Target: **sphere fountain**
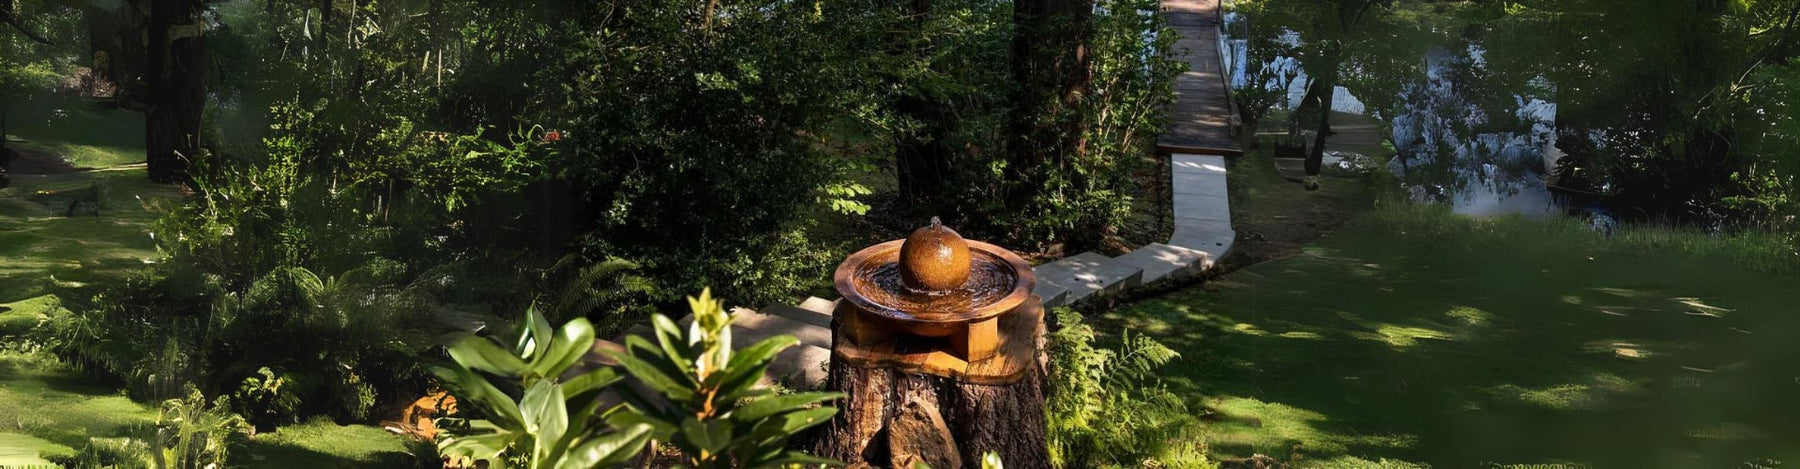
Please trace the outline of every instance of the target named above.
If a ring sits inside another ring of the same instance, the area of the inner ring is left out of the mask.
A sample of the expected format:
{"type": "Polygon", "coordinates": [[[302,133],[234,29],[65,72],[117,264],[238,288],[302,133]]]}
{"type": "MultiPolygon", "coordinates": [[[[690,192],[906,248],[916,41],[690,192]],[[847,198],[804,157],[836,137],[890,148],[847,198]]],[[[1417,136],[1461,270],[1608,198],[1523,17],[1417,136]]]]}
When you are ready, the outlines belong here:
{"type": "Polygon", "coordinates": [[[966,240],[934,217],[930,225],[916,230],[908,238],[881,243],[852,254],[838,268],[834,276],[836,288],[850,306],[845,311],[851,339],[864,346],[913,336],[919,338],[947,338],[954,356],[970,363],[993,357],[999,342],[999,317],[1018,308],[1030,296],[1035,282],[1033,271],[1023,259],[1008,250],[983,242],[966,240]]]}
{"type": "Polygon", "coordinates": [[[1030,266],[1016,254],[992,244],[964,239],[937,219],[903,239],[877,244],[852,254],[835,270],[835,287],[843,297],[834,313],[834,339],[826,386],[845,395],[838,404],[841,411],[822,430],[813,454],[873,467],[911,467],[919,461],[938,468],[979,467],[982,455],[995,452],[1011,467],[1048,467],[1042,376],[1044,326],[1042,300],[1032,294],[1036,278],[1030,266]]]}

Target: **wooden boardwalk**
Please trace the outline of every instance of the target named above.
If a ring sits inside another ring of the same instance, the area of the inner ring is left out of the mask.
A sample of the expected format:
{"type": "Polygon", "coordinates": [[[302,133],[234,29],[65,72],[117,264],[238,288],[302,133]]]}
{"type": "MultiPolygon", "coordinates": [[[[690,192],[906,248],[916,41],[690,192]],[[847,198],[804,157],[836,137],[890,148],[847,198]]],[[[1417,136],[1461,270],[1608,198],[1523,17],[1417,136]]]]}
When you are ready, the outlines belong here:
{"type": "Polygon", "coordinates": [[[1186,63],[1188,70],[1180,75],[1175,82],[1175,99],[1171,106],[1170,122],[1159,142],[1159,150],[1165,153],[1208,154],[1239,157],[1244,151],[1233,137],[1234,111],[1230,103],[1229,90],[1223,75],[1223,66],[1219,48],[1218,26],[1221,20],[1220,0],[1164,0],[1162,10],[1170,26],[1180,36],[1171,52],[1174,57],[1186,63]]]}

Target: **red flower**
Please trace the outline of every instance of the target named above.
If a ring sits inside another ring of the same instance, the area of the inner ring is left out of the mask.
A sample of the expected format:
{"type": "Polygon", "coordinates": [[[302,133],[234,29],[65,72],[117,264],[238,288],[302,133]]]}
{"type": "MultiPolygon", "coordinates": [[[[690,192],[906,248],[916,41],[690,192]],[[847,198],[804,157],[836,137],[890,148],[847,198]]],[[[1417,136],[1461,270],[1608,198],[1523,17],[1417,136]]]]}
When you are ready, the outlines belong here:
{"type": "Polygon", "coordinates": [[[553,130],[548,132],[544,136],[544,140],[547,141],[554,142],[559,141],[562,137],[562,133],[559,131],[553,130]]]}

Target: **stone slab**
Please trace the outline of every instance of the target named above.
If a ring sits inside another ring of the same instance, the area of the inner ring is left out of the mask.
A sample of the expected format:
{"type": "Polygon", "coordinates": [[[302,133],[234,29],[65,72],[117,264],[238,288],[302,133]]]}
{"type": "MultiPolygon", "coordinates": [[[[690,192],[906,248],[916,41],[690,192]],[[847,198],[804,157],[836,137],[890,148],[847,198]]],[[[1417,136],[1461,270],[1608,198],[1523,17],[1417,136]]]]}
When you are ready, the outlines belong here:
{"type": "Polygon", "coordinates": [[[1190,171],[1172,171],[1171,178],[1173,193],[1178,194],[1189,194],[1219,196],[1227,196],[1227,180],[1225,176],[1221,175],[1190,171]]]}
{"type": "MultiPolygon", "coordinates": [[[[829,310],[822,313],[808,308],[804,303],[800,306],[777,304],[772,304],[758,310],[762,313],[776,315],[791,320],[815,326],[829,328],[831,323],[832,317],[829,310]]],[[[836,304],[828,301],[828,304],[836,304]]]]}
{"type": "Polygon", "coordinates": [[[1175,274],[1202,269],[1210,265],[1210,256],[1207,252],[1159,243],[1153,243],[1141,247],[1133,252],[1113,259],[1114,262],[1132,266],[1142,270],[1142,282],[1147,284],[1175,274]]]}
{"type": "Polygon", "coordinates": [[[1067,304],[1068,289],[1064,288],[1042,281],[1041,277],[1034,289],[1033,294],[1041,298],[1045,307],[1055,307],[1067,304]]]}
{"type": "MultiPolygon", "coordinates": [[[[829,349],[832,342],[832,336],[829,328],[790,319],[781,316],[754,311],[740,309],[734,316],[733,325],[756,330],[771,335],[791,335],[799,339],[802,344],[829,349]]],[[[737,344],[734,337],[734,348],[740,348],[749,344],[737,344]]]]}
{"type": "Polygon", "coordinates": [[[1205,222],[1217,223],[1229,228],[1231,220],[1228,197],[1223,195],[1210,195],[1174,193],[1172,197],[1173,212],[1178,226],[1184,224],[1181,219],[1201,220],[1205,222]]]}
{"type": "Polygon", "coordinates": [[[1123,289],[1141,284],[1141,269],[1114,262],[1108,257],[1094,252],[1085,252],[1040,266],[1036,269],[1038,282],[1050,284],[1068,290],[1067,303],[1072,304],[1095,295],[1106,295],[1118,292],[1123,289]]]}

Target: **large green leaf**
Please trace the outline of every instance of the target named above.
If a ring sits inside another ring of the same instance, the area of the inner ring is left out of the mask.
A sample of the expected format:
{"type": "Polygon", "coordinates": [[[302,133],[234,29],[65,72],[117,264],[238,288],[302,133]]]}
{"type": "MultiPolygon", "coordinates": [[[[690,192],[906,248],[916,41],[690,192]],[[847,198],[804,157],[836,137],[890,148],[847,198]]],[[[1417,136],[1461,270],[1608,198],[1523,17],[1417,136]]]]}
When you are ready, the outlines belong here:
{"type": "Polygon", "coordinates": [[[767,364],[782,351],[799,343],[798,339],[788,334],[767,339],[740,350],[728,362],[726,370],[708,377],[709,384],[719,390],[720,399],[728,401],[746,397],[742,394],[752,387],[765,373],[767,364]]]}
{"type": "Polygon", "coordinates": [[[536,361],[545,353],[553,336],[553,331],[546,317],[535,309],[535,304],[528,309],[527,314],[528,335],[530,339],[528,343],[522,343],[519,355],[524,358],[536,361]]]}
{"type": "Polygon", "coordinates": [[[519,377],[527,370],[527,366],[519,357],[488,340],[478,336],[470,335],[462,338],[448,348],[448,352],[455,361],[469,368],[488,372],[507,377],[519,377]]]}
{"type": "Polygon", "coordinates": [[[650,439],[653,428],[645,423],[621,427],[620,431],[596,437],[582,442],[569,452],[556,467],[560,469],[583,469],[618,466],[639,453],[650,439]]]}
{"type": "Polygon", "coordinates": [[[677,323],[666,316],[658,314],[652,316],[652,323],[655,329],[657,337],[657,343],[665,356],[685,374],[695,374],[692,348],[683,339],[683,335],[677,323]]]}
{"type": "Polygon", "coordinates": [[[831,420],[833,415],[837,415],[837,408],[810,408],[810,410],[793,411],[769,422],[779,422],[775,429],[782,435],[791,435],[816,424],[823,424],[824,420],[831,420]]]}
{"type": "Polygon", "coordinates": [[[547,352],[534,362],[534,369],[541,377],[556,378],[592,350],[595,340],[595,332],[591,323],[586,318],[577,318],[564,325],[548,347],[547,352]]]}
{"type": "Polygon", "coordinates": [[[438,444],[439,452],[448,455],[463,456],[479,460],[483,459],[494,460],[510,445],[511,441],[516,435],[508,433],[494,433],[479,435],[461,436],[447,439],[438,444]]]}
{"type": "Polygon", "coordinates": [[[549,380],[539,380],[528,389],[520,402],[520,411],[529,431],[535,438],[536,454],[542,455],[553,452],[554,443],[561,439],[568,426],[568,418],[566,404],[560,387],[549,380]]]}
{"type": "Polygon", "coordinates": [[[732,441],[732,430],[730,422],[720,419],[702,421],[691,418],[681,423],[682,435],[695,447],[689,449],[698,449],[709,455],[716,455],[726,448],[732,441]]]}
{"type": "Polygon", "coordinates": [[[768,397],[757,399],[739,407],[731,414],[731,418],[743,422],[755,422],[784,412],[804,410],[810,404],[844,397],[844,394],[835,392],[806,392],[768,397]]]}
{"type": "Polygon", "coordinates": [[[456,383],[461,389],[464,398],[490,413],[490,417],[503,427],[524,429],[525,423],[513,399],[486,380],[469,369],[458,367],[456,383]]]}
{"type": "Polygon", "coordinates": [[[626,349],[630,354],[639,358],[661,370],[668,376],[673,377],[684,383],[689,387],[698,387],[699,383],[695,380],[692,359],[681,356],[670,356],[659,345],[651,343],[647,339],[637,336],[627,336],[626,341],[626,349]]]}
{"type": "Polygon", "coordinates": [[[684,382],[668,375],[653,365],[634,356],[614,353],[614,357],[629,374],[654,390],[673,400],[684,401],[695,398],[695,392],[684,382]]]}
{"type": "Polygon", "coordinates": [[[572,399],[578,399],[590,392],[599,391],[620,381],[621,378],[613,368],[602,368],[582,374],[560,384],[564,395],[572,399]]]}

